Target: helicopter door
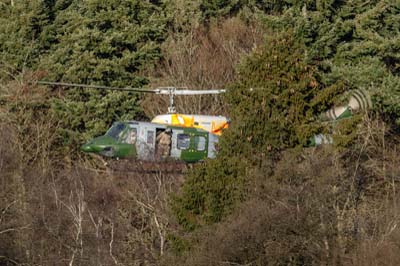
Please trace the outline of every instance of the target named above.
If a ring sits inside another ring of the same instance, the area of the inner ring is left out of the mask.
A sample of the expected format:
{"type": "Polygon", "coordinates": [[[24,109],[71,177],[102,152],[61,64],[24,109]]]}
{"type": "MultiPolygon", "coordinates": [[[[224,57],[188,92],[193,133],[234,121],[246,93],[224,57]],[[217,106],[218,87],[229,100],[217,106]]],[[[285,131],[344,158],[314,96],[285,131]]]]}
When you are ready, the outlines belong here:
{"type": "Polygon", "coordinates": [[[146,128],[141,129],[140,139],[138,143],[137,142],[138,154],[138,158],[144,160],[153,160],[154,158],[155,144],[155,130],[152,128],[144,127],[146,128]]]}
{"type": "Polygon", "coordinates": [[[181,158],[181,154],[185,149],[184,145],[183,147],[182,144],[182,138],[184,138],[186,134],[182,134],[184,133],[183,130],[177,129],[173,129],[171,143],[171,148],[170,155],[172,158],[179,159],[181,158]]]}
{"type": "Polygon", "coordinates": [[[208,148],[208,132],[195,132],[197,133],[187,134],[182,134],[181,141],[179,139],[179,135],[178,138],[178,146],[180,142],[182,147],[183,148],[181,156],[182,160],[189,162],[195,162],[207,158],[208,148]],[[190,139],[190,145],[188,142],[190,139]]]}

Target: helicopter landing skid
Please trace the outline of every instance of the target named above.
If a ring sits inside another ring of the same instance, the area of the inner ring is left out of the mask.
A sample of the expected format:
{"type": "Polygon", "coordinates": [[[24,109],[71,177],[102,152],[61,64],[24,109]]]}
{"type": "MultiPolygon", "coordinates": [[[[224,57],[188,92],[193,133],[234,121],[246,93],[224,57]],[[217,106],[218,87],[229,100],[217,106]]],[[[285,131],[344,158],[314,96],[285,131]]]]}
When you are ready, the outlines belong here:
{"type": "Polygon", "coordinates": [[[109,171],[118,173],[122,172],[149,173],[175,173],[179,174],[187,171],[188,167],[186,163],[179,161],[172,160],[158,161],[145,161],[134,159],[121,159],[117,161],[112,161],[108,162],[107,167],[109,171]]]}

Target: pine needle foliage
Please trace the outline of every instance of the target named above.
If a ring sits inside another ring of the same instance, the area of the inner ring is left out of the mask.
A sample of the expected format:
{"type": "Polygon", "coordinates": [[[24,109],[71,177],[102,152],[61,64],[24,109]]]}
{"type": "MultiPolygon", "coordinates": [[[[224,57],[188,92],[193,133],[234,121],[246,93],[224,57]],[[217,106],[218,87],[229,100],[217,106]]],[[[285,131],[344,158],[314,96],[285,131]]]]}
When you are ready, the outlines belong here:
{"type": "MultiPolygon", "coordinates": [[[[168,23],[162,3],[157,1],[148,2],[135,0],[125,1],[103,1],[99,0],[85,1],[64,0],[52,1],[35,0],[30,2],[22,1],[0,1],[0,65],[2,69],[0,76],[6,83],[10,80],[18,79],[27,73],[24,72],[37,71],[48,74],[40,76],[45,80],[125,87],[142,87],[149,82],[143,74],[145,68],[151,67],[161,56],[160,44],[164,41],[168,23]]],[[[139,105],[140,95],[129,93],[74,89],[58,91],[59,96],[49,100],[51,111],[60,122],[60,135],[64,139],[63,144],[74,147],[92,137],[103,133],[116,120],[142,119],[143,113],[139,105]]]]}
{"type": "Polygon", "coordinates": [[[45,33],[45,29],[50,25],[51,21],[50,7],[46,1],[32,0],[34,1],[15,1],[15,5],[11,6],[10,1],[0,1],[0,65],[3,70],[0,74],[0,78],[8,77],[12,76],[21,71],[29,69],[35,66],[39,60],[39,56],[50,42],[51,36],[45,33]]]}
{"type": "MultiPolygon", "coordinates": [[[[366,89],[373,98],[373,109],[385,117],[392,124],[398,123],[398,100],[400,96],[399,79],[399,42],[400,34],[399,27],[400,7],[398,2],[382,0],[380,1],[317,1],[317,5],[304,5],[295,6],[278,19],[282,25],[290,24],[294,26],[297,38],[302,39],[307,46],[308,60],[320,62],[319,72],[324,83],[329,85],[341,80],[345,81],[351,89],[366,89]]],[[[277,24],[273,20],[269,20],[271,24],[277,24]]]]}
{"type": "MultiPolygon", "coordinates": [[[[57,37],[57,41],[48,54],[41,62],[39,67],[46,70],[49,74],[47,78],[51,80],[62,80],[70,82],[113,86],[118,87],[141,87],[147,84],[147,79],[139,74],[145,68],[151,65],[161,57],[159,45],[163,41],[165,32],[165,20],[161,8],[155,4],[135,0],[129,1],[95,1],[74,1],[58,15],[53,24],[53,28],[57,37]]],[[[138,119],[143,115],[139,103],[140,95],[128,93],[70,89],[64,95],[64,99],[54,101],[53,108],[63,123],[62,128],[66,129],[63,133],[68,144],[74,141],[80,142],[104,131],[116,120],[125,120],[138,119]]]]}
{"type": "MultiPolygon", "coordinates": [[[[175,211],[180,222],[186,229],[191,230],[203,224],[218,222],[229,213],[239,202],[247,197],[247,186],[251,179],[250,169],[259,167],[264,163],[276,157],[281,150],[304,145],[311,136],[320,129],[319,124],[315,122],[315,118],[318,114],[321,105],[332,104],[329,100],[317,96],[322,89],[316,74],[316,67],[305,63],[305,47],[294,38],[293,32],[286,32],[267,37],[263,47],[253,52],[240,66],[238,80],[232,87],[226,98],[229,104],[232,121],[232,125],[224,134],[221,140],[219,154],[216,160],[201,166],[190,174],[184,185],[182,194],[175,199],[175,211]]],[[[340,84],[329,89],[341,90],[340,84]]]]}
{"type": "Polygon", "coordinates": [[[316,75],[315,66],[307,65],[304,61],[305,48],[293,38],[293,34],[289,32],[268,37],[263,48],[255,52],[244,61],[240,67],[238,81],[234,86],[227,98],[233,123],[232,128],[226,136],[240,146],[244,145],[249,147],[243,149],[239,147],[235,152],[246,150],[251,152],[255,149],[261,152],[266,152],[304,144],[312,133],[312,129],[305,130],[314,119],[316,104],[315,100],[317,93],[321,90],[316,75]]]}

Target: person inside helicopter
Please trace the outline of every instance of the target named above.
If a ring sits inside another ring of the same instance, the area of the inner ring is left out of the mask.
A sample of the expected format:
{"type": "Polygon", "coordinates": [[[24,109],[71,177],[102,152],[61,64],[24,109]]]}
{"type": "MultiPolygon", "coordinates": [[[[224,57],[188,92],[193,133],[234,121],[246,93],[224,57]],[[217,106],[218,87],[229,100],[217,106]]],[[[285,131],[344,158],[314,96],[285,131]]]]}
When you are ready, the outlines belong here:
{"type": "Polygon", "coordinates": [[[158,158],[163,158],[163,159],[167,158],[170,154],[171,146],[171,138],[172,130],[169,128],[166,129],[166,130],[158,132],[156,139],[156,154],[158,158]]]}
{"type": "Polygon", "coordinates": [[[127,139],[129,144],[135,144],[136,142],[137,135],[137,131],[136,128],[133,128],[129,131],[127,139]]]}

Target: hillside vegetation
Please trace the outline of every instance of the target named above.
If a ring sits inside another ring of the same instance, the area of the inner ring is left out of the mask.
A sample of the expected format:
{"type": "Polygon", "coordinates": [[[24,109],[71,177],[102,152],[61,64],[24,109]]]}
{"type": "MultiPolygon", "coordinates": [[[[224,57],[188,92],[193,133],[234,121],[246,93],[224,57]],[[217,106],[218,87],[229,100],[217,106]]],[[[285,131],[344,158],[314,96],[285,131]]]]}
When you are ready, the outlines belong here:
{"type": "Polygon", "coordinates": [[[400,4],[389,0],[353,1],[321,0],[278,1],[170,0],[150,1],[0,0],[0,248],[0,265],[357,265],[399,265],[400,215],[398,194],[400,171],[400,4]],[[228,115],[232,126],[220,137],[218,158],[191,166],[182,175],[158,171],[151,173],[111,171],[98,160],[79,152],[80,144],[102,133],[116,120],[149,120],[152,116],[166,111],[167,99],[134,93],[52,88],[36,85],[37,79],[125,87],[186,86],[190,88],[226,88],[228,92],[222,97],[190,97],[177,99],[178,112],[228,115]],[[313,134],[332,132],[332,124],[319,122],[320,114],[335,105],[342,104],[353,89],[362,89],[371,96],[373,107],[335,124],[332,145],[305,148],[313,134]]]}

